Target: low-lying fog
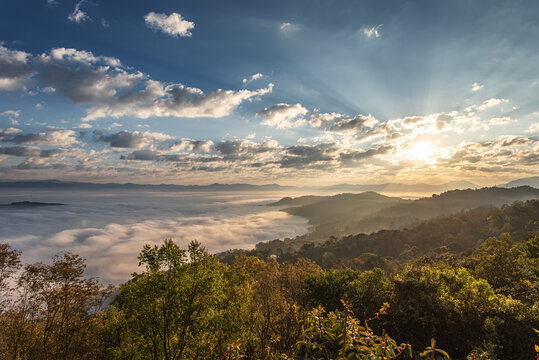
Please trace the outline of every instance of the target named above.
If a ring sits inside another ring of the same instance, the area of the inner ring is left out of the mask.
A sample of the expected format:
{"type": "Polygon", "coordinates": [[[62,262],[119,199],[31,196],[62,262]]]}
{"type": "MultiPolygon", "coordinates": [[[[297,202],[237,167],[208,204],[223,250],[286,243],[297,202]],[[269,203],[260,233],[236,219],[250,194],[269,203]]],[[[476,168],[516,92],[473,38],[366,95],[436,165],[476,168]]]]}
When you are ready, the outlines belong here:
{"type": "Polygon", "coordinates": [[[260,206],[285,196],[298,195],[279,192],[198,192],[146,192],[125,190],[110,192],[84,191],[46,191],[10,190],[0,192],[0,204],[24,201],[62,203],[66,206],[22,207],[0,207],[0,241],[23,251],[23,261],[28,262],[40,261],[49,262],[52,255],[65,251],[77,253],[87,259],[87,275],[99,277],[103,282],[118,283],[127,280],[132,272],[137,271],[137,256],[144,244],[158,244],[167,238],[171,238],[184,247],[192,240],[197,239],[212,253],[234,248],[252,248],[257,242],[279,238],[292,237],[306,233],[308,228],[306,219],[289,215],[272,207],[260,206]]]}

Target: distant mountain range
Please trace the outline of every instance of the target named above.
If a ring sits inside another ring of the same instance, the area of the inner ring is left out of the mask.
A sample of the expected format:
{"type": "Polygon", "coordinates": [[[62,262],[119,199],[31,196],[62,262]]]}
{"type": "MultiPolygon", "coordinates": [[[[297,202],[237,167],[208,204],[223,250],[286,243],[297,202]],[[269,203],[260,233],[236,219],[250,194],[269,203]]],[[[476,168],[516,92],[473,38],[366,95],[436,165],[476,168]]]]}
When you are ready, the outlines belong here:
{"type": "MultiPolygon", "coordinates": [[[[164,184],[155,185],[151,184],[119,183],[103,183],[75,182],[55,180],[27,180],[23,181],[12,181],[0,182],[0,189],[18,188],[72,190],[117,190],[126,189],[160,191],[298,191],[303,190],[317,192],[333,193],[352,192],[363,192],[370,191],[386,193],[439,193],[452,190],[463,189],[475,189],[481,187],[469,181],[454,181],[442,184],[427,184],[423,183],[411,184],[395,183],[373,184],[340,184],[328,186],[311,187],[285,186],[274,184],[255,185],[238,183],[234,184],[226,184],[216,183],[209,185],[186,185],[164,184]]],[[[499,185],[499,187],[507,187],[528,186],[539,188],[539,177],[530,177],[512,181],[506,184],[499,185]]]]}
{"type": "Polygon", "coordinates": [[[499,185],[499,187],[505,187],[509,188],[511,187],[526,186],[530,186],[535,188],[539,188],[539,176],[535,176],[533,177],[523,178],[512,181],[505,184],[499,185]]]}
{"type": "Polygon", "coordinates": [[[377,184],[341,184],[320,188],[327,191],[344,192],[362,192],[366,191],[383,192],[405,193],[408,192],[426,192],[437,193],[459,189],[473,189],[481,187],[469,181],[455,181],[437,185],[433,184],[427,184],[423,183],[413,184],[393,183],[377,184]]]}
{"type": "Polygon", "coordinates": [[[34,207],[55,206],[62,206],[66,204],[58,203],[47,203],[41,202],[25,201],[21,201],[19,202],[14,202],[7,204],[0,204],[0,207],[12,207],[21,208],[34,207]]]}
{"type": "Polygon", "coordinates": [[[209,185],[186,185],[164,184],[155,185],[151,184],[117,183],[100,183],[78,182],[71,182],[56,180],[37,180],[33,181],[22,181],[0,182],[0,189],[6,189],[10,188],[15,189],[45,189],[68,190],[129,190],[174,191],[261,191],[284,190],[292,190],[297,188],[289,186],[283,186],[276,184],[257,185],[245,184],[224,184],[216,183],[209,185]]]}
{"type": "MultiPolygon", "coordinates": [[[[448,191],[441,194],[414,200],[407,200],[396,197],[388,197],[372,192],[366,192],[359,194],[346,193],[333,196],[306,196],[295,198],[284,198],[277,202],[268,205],[287,206],[281,210],[292,215],[306,217],[314,229],[308,234],[302,236],[302,241],[322,241],[331,236],[342,236],[360,233],[369,233],[385,229],[397,229],[416,225],[423,221],[440,216],[447,215],[482,206],[486,207],[499,206],[525,200],[539,199],[539,189],[525,186],[510,188],[497,187],[448,191]]],[[[295,243],[301,245],[301,242],[296,239],[295,243]]]]}

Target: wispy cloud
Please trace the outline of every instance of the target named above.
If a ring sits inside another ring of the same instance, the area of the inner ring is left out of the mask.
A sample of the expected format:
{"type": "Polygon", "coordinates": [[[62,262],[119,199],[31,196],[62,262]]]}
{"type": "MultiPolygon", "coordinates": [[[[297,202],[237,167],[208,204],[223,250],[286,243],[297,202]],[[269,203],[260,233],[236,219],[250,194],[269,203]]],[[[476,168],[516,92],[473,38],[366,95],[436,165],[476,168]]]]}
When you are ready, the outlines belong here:
{"type": "Polygon", "coordinates": [[[365,26],[361,28],[361,31],[365,37],[369,38],[378,38],[382,36],[382,32],[381,31],[383,24],[378,24],[380,25],[372,26],[365,26]]]}
{"type": "Polygon", "coordinates": [[[87,2],[87,0],[81,0],[75,4],[75,7],[72,13],[68,16],[68,20],[71,22],[77,23],[77,24],[90,20],[90,18],[87,13],[82,10],[81,7],[83,4],[87,2]]]}
{"type": "Polygon", "coordinates": [[[247,84],[249,83],[263,78],[265,76],[261,73],[256,73],[249,77],[242,80],[242,83],[246,85],[247,84]]]}
{"type": "Polygon", "coordinates": [[[498,105],[501,104],[509,102],[509,100],[508,99],[496,98],[491,98],[478,105],[472,105],[466,108],[466,111],[470,112],[477,111],[483,111],[498,105]]]}

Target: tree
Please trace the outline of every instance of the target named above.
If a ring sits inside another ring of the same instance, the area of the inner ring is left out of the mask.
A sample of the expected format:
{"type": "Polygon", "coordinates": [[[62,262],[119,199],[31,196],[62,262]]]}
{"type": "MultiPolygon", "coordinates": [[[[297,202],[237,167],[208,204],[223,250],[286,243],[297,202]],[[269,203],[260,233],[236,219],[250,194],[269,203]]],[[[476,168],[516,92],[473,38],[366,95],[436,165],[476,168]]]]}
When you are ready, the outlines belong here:
{"type": "Polygon", "coordinates": [[[84,278],[85,261],[77,255],[69,253],[54,256],[52,265],[40,263],[26,265],[18,280],[17,299],[2,317],[2,342],[11,358],[16,359],[30,359],[34,358],[47,359],[95,359],[102,350],[99,334],[102,324],[102,316],[101,307],[105,298],[111,291],[111,287],[104,287],[95,280],[84,278]]]}
{"type": "Polygon", "coordinates": [[[186,250],[181,249],[171,240],[166,240],[162,246],[145,246],[139,256],[140,265],[145,265],[146,270],[139,274],[133,274],[132,279],[120,287],[120,293],[108,313],[108,332],[117,336],[116,344],[111,344],[110,351],[114,358],[129,359],[164,359],[169,360],[214,358],[224,353],[227,344],[231,341],[223,324],[228,315],[225,296],[227,284],[225,276],[225,265],[220,263],[196,242],[192,242],[186,250]]]}

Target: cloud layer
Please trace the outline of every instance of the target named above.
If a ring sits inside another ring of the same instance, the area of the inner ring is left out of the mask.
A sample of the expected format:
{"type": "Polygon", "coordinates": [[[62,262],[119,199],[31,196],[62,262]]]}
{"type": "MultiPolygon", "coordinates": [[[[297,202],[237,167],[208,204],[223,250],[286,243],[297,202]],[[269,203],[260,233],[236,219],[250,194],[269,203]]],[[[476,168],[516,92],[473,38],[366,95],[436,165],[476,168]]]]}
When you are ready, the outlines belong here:
{"type": "MultiPolygon", "coordinates": [[[[51,209],[24,209],[6,212],[2,210],[0,221],[0,238],[21,250],[26,261],[42,261],[61,251],[73,251],[87,259],[89,273],[107,282],[119,283],[127,280],[132,272],[137,271],[137,256],[144,244],[160,244],[164,239],[171,238],[184,247],[192,240],[199,240],[211,253],[235,248],[252,248],[257,242],[295,236],[307,232],[307,220],[290,216],[283,212],[258,206],[262,201],[278,199],[282,194],[259,195],[254,193],[234,194],[225,194],[131,193],[116,194],[88,192],[37,192],[32,194],[34,199],[62,202],[68,205],[51,209]]],[[[22,194],[11,193],[9,201],[27,198],[22,194]]],[[[1,195],[2,203],[7,201],[1,195]]]]}

